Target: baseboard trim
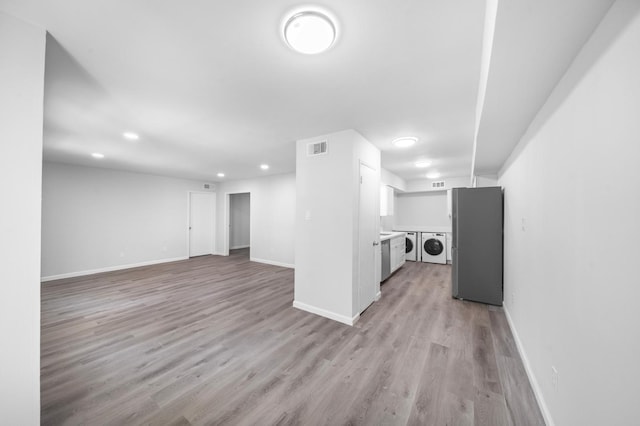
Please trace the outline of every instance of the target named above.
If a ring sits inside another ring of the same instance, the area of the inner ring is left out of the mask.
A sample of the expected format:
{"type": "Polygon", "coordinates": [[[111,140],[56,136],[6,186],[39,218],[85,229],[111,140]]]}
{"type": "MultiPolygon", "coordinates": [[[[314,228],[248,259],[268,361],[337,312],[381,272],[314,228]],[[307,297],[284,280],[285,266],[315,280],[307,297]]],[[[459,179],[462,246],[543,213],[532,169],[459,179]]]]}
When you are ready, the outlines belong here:
{"type": "Polygon", "coordinates": [[[375,301],[377,301],[381,299],[381,291],[378,291],[375,297],[375,301]]]}
{"type": "Polygon", "coordinates": [[[301,310],[321,316],[347,325],[352,326],[356,323],[360,316],[359,314],[358,314],[351,318],[343,315],[338,314],[334,312],[313,306],[294,300],[293,307],[301,310]]]}
{"type": "Polygon", "coordinates": [[[250,245],[240,245],[242,246],[238,246],[230,247],[230,251],[231,250],[239,249],[250,248],[250,245]]]}
{"type": "Polygon", "coordinates": [[[53,281],[54,280],[83,276],[106,272],[109,272],[157,264],[185,260],[189,257],[178,257],[172,258],[155,260],[123,265],[119,265],[89,270],[68,273],[41,277],[41,282],[53,281]]]}
{"type": "Polygon", "coordinates": [[[540,408],[546,425],[549,426],[556,426],[551,416],[536,378],[534,374],[523,346],[515,327],[509,312],[506,306],[503,307],[508,324],[515,341],[517,349],[521,358],[528,378],[531,384],[535,397],[540,408]]]}
{"type": "Polygon", "coordinates": [[[250,261],[278,266],[282,267],[291,268],[295,268],[295,265],[281,262],[263,259],[258,258],[250,257],[250,261]]]}

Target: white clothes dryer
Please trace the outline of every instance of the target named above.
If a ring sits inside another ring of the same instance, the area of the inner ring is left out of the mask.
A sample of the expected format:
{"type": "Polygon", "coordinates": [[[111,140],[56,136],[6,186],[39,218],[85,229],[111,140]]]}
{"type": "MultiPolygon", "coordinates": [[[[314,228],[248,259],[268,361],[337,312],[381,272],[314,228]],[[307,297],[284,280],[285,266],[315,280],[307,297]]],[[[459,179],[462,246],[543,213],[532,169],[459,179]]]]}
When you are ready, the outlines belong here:
{"type": "Polygon", "coordinates": [[[447,263],[446,237],[446,233],[433,233],[423,232],[421,235],[421,256],[422,262],[445,264],[447,263]]]}

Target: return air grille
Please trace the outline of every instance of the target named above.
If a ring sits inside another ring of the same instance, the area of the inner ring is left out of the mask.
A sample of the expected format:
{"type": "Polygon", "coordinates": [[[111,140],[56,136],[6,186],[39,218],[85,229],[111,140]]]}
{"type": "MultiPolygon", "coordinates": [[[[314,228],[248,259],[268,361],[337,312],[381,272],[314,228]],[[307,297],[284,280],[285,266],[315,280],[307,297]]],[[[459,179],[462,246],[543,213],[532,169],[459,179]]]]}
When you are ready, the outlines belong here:
{"type": "Polygon", "coordinates": [[[328,145],[326,140],[324,141],[309,143],[307,146],[307,152],[308,156],[313,156],[317,155],[326,154],[327,152],[328,145]]]}

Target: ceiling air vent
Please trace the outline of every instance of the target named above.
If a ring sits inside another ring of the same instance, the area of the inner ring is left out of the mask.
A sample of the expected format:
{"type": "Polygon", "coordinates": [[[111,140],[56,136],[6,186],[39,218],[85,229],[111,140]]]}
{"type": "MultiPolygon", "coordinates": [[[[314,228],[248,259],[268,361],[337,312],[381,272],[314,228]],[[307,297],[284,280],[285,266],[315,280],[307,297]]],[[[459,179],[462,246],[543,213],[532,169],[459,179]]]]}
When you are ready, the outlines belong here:
{"type": "Polygon", "coordinates": [[[327,153],[327,149],[328,147],[326,139],[325,141],[310,143],[307,146],[307,152],[308,156],[311,156],[325,154],[327,153]]]}
{"type": "Polygon", "coordinates": [[[431,183],[432,188],[437,189],[444,188],[445,186],[445,181],[435,181],[431,183]]]}

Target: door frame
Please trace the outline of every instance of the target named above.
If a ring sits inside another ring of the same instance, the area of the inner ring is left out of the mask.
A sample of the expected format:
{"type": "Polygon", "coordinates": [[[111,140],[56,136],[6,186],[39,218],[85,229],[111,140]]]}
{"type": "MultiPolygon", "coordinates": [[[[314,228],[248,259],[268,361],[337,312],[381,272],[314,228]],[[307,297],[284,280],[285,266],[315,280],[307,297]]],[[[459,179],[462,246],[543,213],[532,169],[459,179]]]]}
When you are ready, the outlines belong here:
{"type": "MultiPolygon", "coordinates": [[[[380,235],[375,230],[380,228],[379,210],[380,206],[380,190],[374,191],[374,205],[378,206],[376,211],[372,212],[374,220],[374,238],[371,241],[373,247],[374,240],[379,244],[373,250],[374,284],[375,294],[372,303],[380,299],[380,285],[379,281],[380,275],[379,271],[380,267],[380,259],[376,254],[379,249],[380,241],[380,235]]],[[[381,169],[367,162],[360,159],[358,163],[358,217],[360,216],[361,202],[360,204],[362,187],[360,183],[361,173],[361,168],[363,165],[379,175],[374,187],[379,188],[380,184],[379,173],[381,169]]],[[[358,310],[358,314],[360,314],[361,304],[361,283],[360,264],[361,254],[359,249],[358,258],[358,264],[357,301],[356,305],[358,310]]],[[[359,223],[358,226],[358,248],[360,245],[361,233],[359,223]]]]}
{"type": "Polygon", "coordinates": [[[193,193],[202,194],[206,194],[212,196],[213,202],[213,214],[212,221],[213,225],[212,230],[212,252],[209,254],[216,254],[217,250],[216,237],[216,230],[217,202],[217,195],[215,192],[207,191],[201,191],[196,190],[192,191],[187,191],[187,206],[186,231],[186,248],[187,258],[191,258],[191,234],[190,230],[191,220],[191,198],[193,193]]]}
{"type": "Polygon", "coordinates": [[[249,244],[250,248],[252,246],[253,234],[253,229],[252,213],[253,209],[251,205],[252,192],[248,190],[244,191],[225,192],[225,203],[223,223],[224,232],[222,256],[229,256],[230,246],[230,203],[232,195],[249,193],[249,234],[250,232],[249,244]]]}

